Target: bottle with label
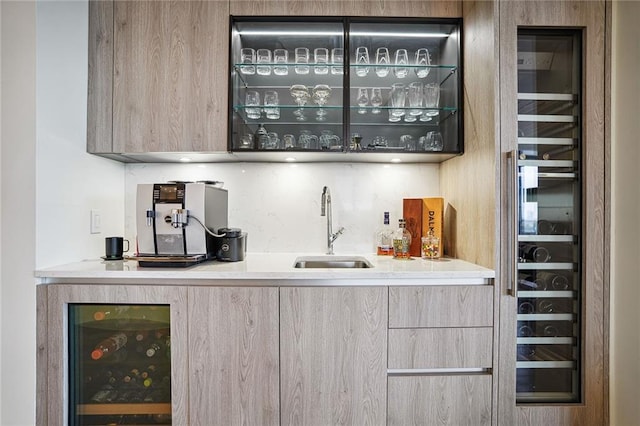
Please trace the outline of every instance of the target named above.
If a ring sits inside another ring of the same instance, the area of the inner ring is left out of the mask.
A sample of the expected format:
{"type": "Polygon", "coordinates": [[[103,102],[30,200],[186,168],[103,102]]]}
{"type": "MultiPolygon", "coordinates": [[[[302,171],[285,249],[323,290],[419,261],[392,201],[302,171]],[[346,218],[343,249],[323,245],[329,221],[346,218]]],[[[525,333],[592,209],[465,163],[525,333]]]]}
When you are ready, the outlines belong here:
{"type": "Polygon", "coordinates": [[[424,259],[438,259],[440,256],[440,239],[434,235],[433,230],[429,230],[427,236],[421,238],[421,257],[424,259]]]}
{"type": "Polygon", "coordinates": [[[91,353],[91,357],[94,361],[105,357],[114,353],[127,344],[127,336],[123,333],[118,333],[100,342],[91,353]]]}
{"type": "Polygon", "coordinates": [[[389,221],[389,212],[384,212],[384,220],[383,225],[376,234],[377,255],[393,255],[392,240],[392,236],[393,232],[390,226],[389,221]]]}
{"type": "Polygon", "coordinates": [[[410,254],[411,236],[410,232],[406,228],[406,223],[405,219],[399,219],[399,228],[394,232],[392,242],[393,240],[393,254],[394,258],[399,259],[410,259],[410,254]]]}

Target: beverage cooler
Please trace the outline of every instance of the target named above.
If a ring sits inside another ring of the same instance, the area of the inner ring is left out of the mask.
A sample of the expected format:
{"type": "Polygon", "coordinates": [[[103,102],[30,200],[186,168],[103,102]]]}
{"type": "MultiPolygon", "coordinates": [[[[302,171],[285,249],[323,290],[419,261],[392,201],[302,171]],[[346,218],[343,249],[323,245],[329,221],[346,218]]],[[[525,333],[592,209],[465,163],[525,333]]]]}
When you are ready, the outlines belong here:
{"type": "Polygon", "coordinates": [[[510,154],[513,176],[513,208],[515,231],[513,249],[515,263],[512,292],[517,297],[516,354],[516,399],[518,403],[561,403],[580,402],[582,324],[581,319],[582,270],[581,233],[582,152],[581,141],[581,46],[580,33],[575,31],[536,30],[519,29],[517,47],[518,73],[517,116],[518,126],[517,151],[510,154]]]}
{"type": "Polygon", "coordinates": [[[135,424],[171,424],[171,361],[170,310],[169,305],[116,305],[70,304],[68,313],[69,341],[69,424],[76,425],[135,424]]]}

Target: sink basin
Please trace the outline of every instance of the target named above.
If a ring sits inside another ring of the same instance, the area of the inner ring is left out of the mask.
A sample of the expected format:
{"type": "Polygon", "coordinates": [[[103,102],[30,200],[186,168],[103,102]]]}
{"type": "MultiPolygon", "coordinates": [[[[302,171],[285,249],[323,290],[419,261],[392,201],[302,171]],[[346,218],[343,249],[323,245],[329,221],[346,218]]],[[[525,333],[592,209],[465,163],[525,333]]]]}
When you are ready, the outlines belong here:
{"type": "Polygon", "coordinates": [[[350,269],[367,268],[372,268],[373,266],[366,258],[358,256],[307,256],[296,258],[294,265],[295,268],[344,268],[350,269]]]}

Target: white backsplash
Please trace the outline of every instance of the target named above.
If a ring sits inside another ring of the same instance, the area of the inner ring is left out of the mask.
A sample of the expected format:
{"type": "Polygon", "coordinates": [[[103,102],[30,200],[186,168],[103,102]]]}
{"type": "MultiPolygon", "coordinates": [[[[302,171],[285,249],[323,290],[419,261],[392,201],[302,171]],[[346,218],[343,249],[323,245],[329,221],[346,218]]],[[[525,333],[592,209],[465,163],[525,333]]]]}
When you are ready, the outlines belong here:
{"type": "Polygon", "coordinates": [[[135,196],[137,183],[158,183],[174,180],[194,181],[203,180],[223,181],[229,197],[229,226],[239,228],[248,233],[248,252],[279,252],[324,253],[326,249],[326,217],[320,217],[321,192],[324,186],[329,186],[332,196],[334,232],[342,226],[346,230],[334,243],[335,254],[368,253],[374,251],[374,233],[382,225],[383,211],[390,211],[391,225],[395,228],[402,213],[402,199],[439,196],[439,166],[435,164],[391,164],[323,163],[282,164],[277,163],[211,163],[207,164],[126,164],[125,235],[131,242],[135,241],[135,196]]]}

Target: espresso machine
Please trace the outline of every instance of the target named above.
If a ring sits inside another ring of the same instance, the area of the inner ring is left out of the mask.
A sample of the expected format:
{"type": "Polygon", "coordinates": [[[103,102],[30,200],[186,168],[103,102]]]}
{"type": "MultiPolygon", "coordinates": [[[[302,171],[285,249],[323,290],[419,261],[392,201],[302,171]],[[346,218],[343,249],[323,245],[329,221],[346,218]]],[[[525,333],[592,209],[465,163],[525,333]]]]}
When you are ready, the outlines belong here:
{"type": "Polygon", "coordinates": [[[222,237],[215,231],[221,228],[227,228],[228,216],[228,193],[214,182],[176,182],[148,184],[139,184],[137,188],[136,213],[137,241],[137,254],[135,258],[141,266],[167,266],[176,267],[192,265],[215,257],[216,237],[222,237]]]}

